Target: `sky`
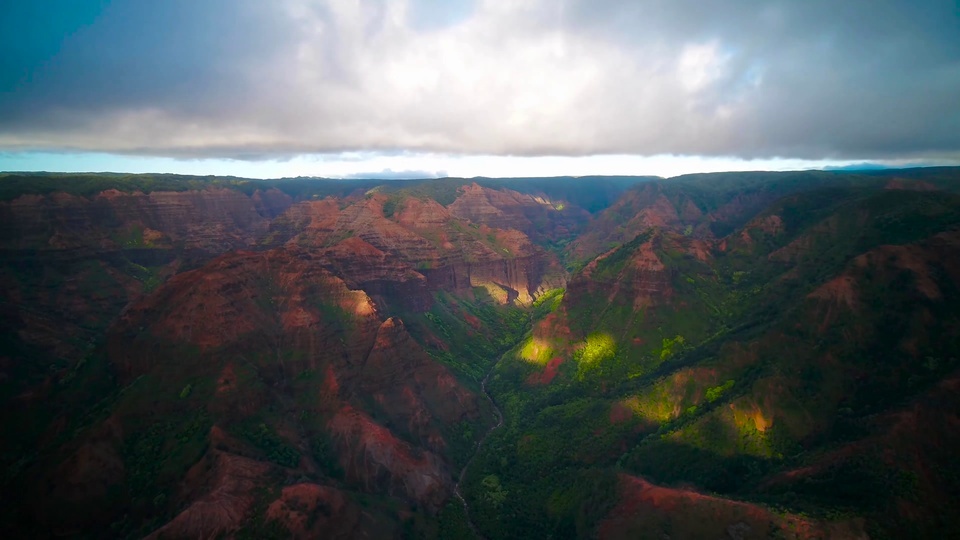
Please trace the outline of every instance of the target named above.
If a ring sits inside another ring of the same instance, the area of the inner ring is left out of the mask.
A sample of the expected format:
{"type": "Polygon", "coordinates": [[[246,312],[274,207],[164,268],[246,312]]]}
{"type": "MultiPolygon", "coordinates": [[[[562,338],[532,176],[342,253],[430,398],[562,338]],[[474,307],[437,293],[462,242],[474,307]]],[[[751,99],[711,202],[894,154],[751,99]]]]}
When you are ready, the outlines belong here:
{"type": "Polygon", "coordinates": [[[0,170],[169,172],[257,177],[310,176],[342,177],[535,176],[606,174],[676,174],[722,170],[777,170],[849,166],[860,163],[900,166],[960,163],[960,3],[953,0],[724,0],[175,0],[38,0],[0,4],[0,170]]]}

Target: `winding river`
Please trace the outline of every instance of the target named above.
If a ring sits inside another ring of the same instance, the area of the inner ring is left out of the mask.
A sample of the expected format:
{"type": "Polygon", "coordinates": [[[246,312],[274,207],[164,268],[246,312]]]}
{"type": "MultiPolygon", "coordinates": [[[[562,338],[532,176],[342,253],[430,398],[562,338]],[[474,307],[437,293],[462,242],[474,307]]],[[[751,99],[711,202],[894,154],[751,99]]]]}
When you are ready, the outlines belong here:
{"type": "Polygon", "coordinates": [[[481,383],[481,391],[491,404],[494,410],[497,421],[495,425],[489,428],[476,444],[474,452],[465,464],[461,470],[454,491],[455,496],[460,500],[463,505],[468,526],[477,538],[482,540],[486,540],[476,527],[471,517],[469,505],[463,496],[461,490],[461,485],[468,469],[475,458],[478,454],[483,444],[492,433],[503,425],[503,416],[502,412],[487,390],[487,383],[489,378],[494,371],[500,360],[498,359],[491,367],[485,376],[481,383]]]}

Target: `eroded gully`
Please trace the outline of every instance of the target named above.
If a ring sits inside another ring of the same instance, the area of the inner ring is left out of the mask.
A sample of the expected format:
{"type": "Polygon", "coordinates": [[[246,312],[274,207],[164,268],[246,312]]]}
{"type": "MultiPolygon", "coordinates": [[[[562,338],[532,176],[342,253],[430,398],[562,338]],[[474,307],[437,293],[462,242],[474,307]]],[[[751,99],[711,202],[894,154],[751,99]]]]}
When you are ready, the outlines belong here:
{"type": "Polygon", "coordinates": [[[454,494],[462,502],[464,509],[467,523],[476,538],[486,540],[486,537],[481,534],[472,520],[469,505],[463,496],[461,490],[461,485],[468,469],[478,454],[484,443],[492,433],[503,425],[503,416],[502,412],[487,390],[487,382],[496,367],[499,363],[499,359],[491,367],[481,382],[481,388],[482,392],[493,408],[497,421],[495,425],[489,428],[476,444],[474,452],[465,464],[461,470],[455,487],[454,494]]]}

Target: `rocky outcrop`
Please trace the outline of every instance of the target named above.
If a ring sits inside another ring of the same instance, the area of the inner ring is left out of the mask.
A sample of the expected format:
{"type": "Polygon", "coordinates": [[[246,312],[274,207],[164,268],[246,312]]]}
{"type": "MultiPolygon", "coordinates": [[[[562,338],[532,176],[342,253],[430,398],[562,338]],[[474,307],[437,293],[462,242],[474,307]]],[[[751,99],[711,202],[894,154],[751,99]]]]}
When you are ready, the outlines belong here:
{"type": "Polygon", "coordinates": [[[457,199],[447,207],[452,216],[475,223],[497,228],[518,230],[533,238],[540,239],[560,239],[573,234],[589,220],[589,214],[582,210],[567,207],[565,203],[555,203],[542,196],[521,193],[505,188],[496,190],[473,183],[460,187],[457,199]]]}
{"type": "Polygon", "coordinates": [[[502,224],[495,228],[456,217],[453,212],[433,201],[409,197],[397,202],[378,192],[342,209],[333,199],[301,203],[292,207],[272,225],[272,235],[279,239],[295,229],[300,231],[287,240],[288,244],[325,250],[329,268],[352,284],[362,288],[389,310],[390,306],[424,310],[432,304],[432,292],[438,290],[469,292],[476,287],[486,288],[498,301],[529,303],[542,291],[564,285],[563,271],[552,257],[531,242],[530,237],[518,230],[505,228],[502,224]],[[389,219],[384,213],[384,204],[397,204],[389,219]]]}
{"type": "Polygon", "coordinates": [[[608,304],[630,302],[634,311],[655,305],[665,304],[673,293],[671,281],[673,271],[663,263],[657,252],[663,249],[664,235],[660,232],[651,232],[640,242],[634,241],[605,253],[592,261],[570,282],[566,297],[570,305],[578,305],[588,299],[604,298],[608,304]]]}
{"type": "Polygon", "coordinates": [[[516,302],[528,304],[543,291],[564,286],[564,280],[558,269],[542,256],[530,256],[486,262],[474,263],[458,262],[435,269],[421,270],[432,286],[439,289],[465,292],[477,287],[484,288],[494,299],[503,304],[516,302]]]}
{"type": "Polygon", "coordinates": [[[308,446],[305,437],[328,436],[349,484],[364,491],[393,494],[431,512],[437,511],[452,493],[452,478],[443,433],[458,422],[480,417],[476,396],[457,382],[447,369],[433,360],[408,333],[399,317],[383,319],[371,298],[362,290],[354,290],[325,268],[330,253],[291,246],[264,252],[236,252],[220,257],[204,267],[175,276],[157,292],[128,308],[109,335],[110,359],[125,382],[144,376],[163,380],[171,377],[218,381],[216,391],[207,398],[206,409],[216,422],[235,424],[261,410],[263,405],[277,406],[297,399],[298,408],[280,417],[330,418],[324,424],[295,428],[281,422],[267,423],[293,446],[308,446]],[[323,384],[312,387],[308,398],[290,381],[322,375],[323,384]],[[196,348],[196,354],[185,354],[184,345],[196,348]],[[243,365],[246,377],[237,373],[243,365]]]}
{"type": "Polygon", "coordinates": [[[524,208],[528,205],[538,203],[533,197],[508,190],[493,190],[474,183],[460,188],[458,197],[448,208],[452,215],[479,224],[530,231],[533,225],[530,219],[525,215],[524,208]]]}
{"type": "Polygon", "coordinates": [[[396,534],[395,527],[387,520],[353,501],[342,491],[334,487],[308,483],[299,483],[282,488],[281,496],[270,504],[266,513],[267,520],[279,523],[293,539],[302,540],[317,538],[341,539],[366,538],[393,538],[396,534]]]}
{"type": "Polygon", "coordinates": [[[174,246],[213,253],[250,245],[267,229],[269,214],[285,207],[284,198],[274,193],[257,193],[253,199],[238,191],[224,188],[208,188],[203,190],[174,192],[128,193],[110,189],[90,198],[61,193],[43,196],[25,195],[10,201],[0,202],[0,249],[84,249],[103,250],[130,248],[169,248],[174,246]]]}
{"type": "Polygon", "coordinates": [[[376,423],[367,415],[347,405],[329,422],[328,427],[340,450],[340,463],[349,478],[368,491],[382,491],[412,500],[429,512],[434,514],[449,499],[453,490],[452,474],[439,457],[431,452],[417,449],[408,443],[397,438],[391,431],[376,423]]]}
{"type": "Polygon", "coordinates": [[[608,250],[611,244],[618,244],[627,242],[635,236],[652,227],[678,232],[682,232],[687,224],[695,223],[701,220],[701,212],[689,199],[681,208],[685,217],[683,221],[673,202],[665,195],[663,187],[660,183],[645,183],[628,191],[610,207],[604,211],[589,225],[588,230],[569,245],[568,251],[574,259],[587,260],[608,250]]]}
{"type": "Polygon", "coordinates": [[[413,269],[411,264],[399,258],[392,256],[368,243],[361,238],[354,235],[322,251],[321,264],[335,274],[343,277],[348,286],[354,289],[363,289],[386,313],[398,307],[421,312],[429,309],[432,303],[431,285],[423,274],[413,269]]]}
{"type": "Polygon", "coordinates": [[[165,538],[213,538],[235,532],[250,517],[256,498],[256,490],[262,486],[271,466],[266,463],[218,451],[213,449],[187,474],[193,482],[206,487],[206,491],[169,522],[146,537],[147,540],[157,540],[165,538]]]}
{"type": "Polygon", "coordinates": [[[439,203],[431,199],[423,199],[415,197],[407,197],[402,202],[402,207],[394,216],[395,221],[405,227],[419,230],[442,229],[446,228],[450,221],[454,216],[450,211],[439,203]]]}
{"type": "Polygon", "coordinates": [[[371,396],[393,426],[410,440],[437,453],[443,453],[447,447],[439,428],[475,418],[479,414],[475,395],[463,388],[447,370],[434,362],[412,338],[399,318],[391,317],[382,323],[361,369],[353,380],[346,379],[356,385],[357,398],[371,396]]]}

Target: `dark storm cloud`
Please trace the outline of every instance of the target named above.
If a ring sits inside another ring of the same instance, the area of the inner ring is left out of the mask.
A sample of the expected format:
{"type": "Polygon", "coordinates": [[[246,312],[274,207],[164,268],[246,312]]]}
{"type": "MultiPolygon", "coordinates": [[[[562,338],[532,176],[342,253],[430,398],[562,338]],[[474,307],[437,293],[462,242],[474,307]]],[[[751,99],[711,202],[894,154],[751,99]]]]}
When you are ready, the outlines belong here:
{"type": "MultiPolygon", "coordinates": [[[[5,98],[0,101],[0,121],[30,125],[47,120],[55,127],[61,122],[85,124],[93,115],[131,108],[154,109],[187,114],[201,114],[215,104],[238,105],[245,92],[241,84],[247,71],[270,61],[270,54],[284,45],[282,27],[275,27],[247,2],[228,0],[166,0],[162,2],[116,0],[112,2],[36,2],[55,12],[62,7],[87,4],[99,6],[94,16],[76,17],[73,24],[64,20],[57,34],[47,33],[46,51],[53,49],[51,54],[34,58],[35,63],[24,81],[2,81],[5,98]]],[[[35,29],[44,33],[47,19],[21,9],[2,19],[0,30],[12,39],[31,35],[35,29]]],[[[17,56],[17,47],[12,47],[10,55],[17,56]]]]}
{"type": "Polygon", "coordinates": [[[522,155],[651,154],[667,153],[753,157],[878,159],[960,158],[960,10],[954,1],[772,1],[480,0],[465,2],[362,0],[256,0],[72,2],[48,0],[52,19],[30,2],[8,8],[0,23],[0,149],[72,149],[182,156],[254,159],[311,152],[370,151],[417,151],[522,155]]]}

